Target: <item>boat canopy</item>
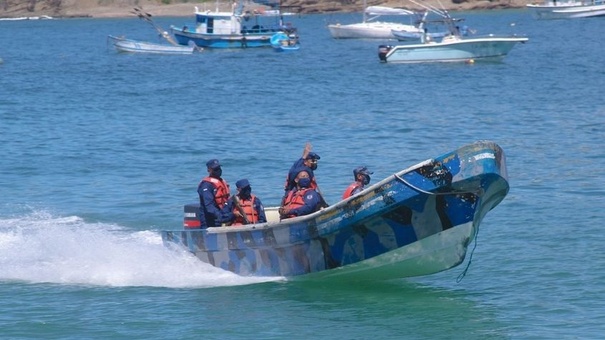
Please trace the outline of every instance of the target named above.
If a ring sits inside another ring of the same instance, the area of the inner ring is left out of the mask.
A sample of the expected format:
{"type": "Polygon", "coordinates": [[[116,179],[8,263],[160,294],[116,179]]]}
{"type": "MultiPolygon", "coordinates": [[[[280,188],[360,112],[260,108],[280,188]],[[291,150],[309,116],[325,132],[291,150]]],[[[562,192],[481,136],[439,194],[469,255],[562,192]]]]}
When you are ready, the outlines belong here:
{"type": "Polygon", "coordinates": [[[369,15],[412,15],[416,14],[415,12],[408,10],[399,8],[395,8],[382,6],[370,6],[366,8],[365,13],[369,15]]]}

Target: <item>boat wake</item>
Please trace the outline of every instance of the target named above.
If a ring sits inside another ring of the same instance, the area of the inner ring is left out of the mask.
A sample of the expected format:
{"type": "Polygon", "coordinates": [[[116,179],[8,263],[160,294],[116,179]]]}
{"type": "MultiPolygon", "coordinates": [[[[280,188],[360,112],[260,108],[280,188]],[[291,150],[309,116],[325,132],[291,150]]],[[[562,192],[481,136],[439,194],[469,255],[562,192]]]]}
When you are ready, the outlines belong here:
{"type": "Polygon", "coordinates": [[[117,225],[102,223],[90,223],[77,216],[57,217],[45,212],[37,212],[12,218],[0,217],[0,282],[13,281],[21,281],[29,283],[49,283],[79,285],[112,286],[120,287],[129,286],[145,286],[179,288],[201,288],[242,285],[276,280],[276,278],[244,277],[219,269],[198,260],[188,252],[171,250],[163,246],[159,233],[152,231],[133,231],[117,225]]]}

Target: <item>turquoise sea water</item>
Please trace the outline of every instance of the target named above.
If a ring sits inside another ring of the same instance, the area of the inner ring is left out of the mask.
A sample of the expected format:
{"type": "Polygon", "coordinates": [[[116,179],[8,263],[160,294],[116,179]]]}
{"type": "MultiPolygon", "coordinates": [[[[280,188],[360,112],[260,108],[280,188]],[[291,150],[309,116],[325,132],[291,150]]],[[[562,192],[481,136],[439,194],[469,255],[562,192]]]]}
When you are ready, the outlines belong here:
{"type": "MultiPolygon", "coordinates": [[[[526,10],[464,13],[466,24],[480,33],[525,33],[531,41],[516,47],[501,64],[397,65],[378,63],[378,41],[332,41],[326,23],[359,21],[359,15],[314,15],[290,18],[300,31],[302,48],[298,53],[280,54],[267,49],[210,52],[188,56],[122,55],[107,47],[107,34],[154,41],[154,31],[136,19],[84,19],[0,22],[0,174],[0,335],[9,339],[41,338],[216,339],[240,338],[433,339],[488,339],[601,338],[605,332],[605,237],[603,231],[605,199],[605,74],[602,53],[603,20],[535,21],[526,10]],[[461,266],[432,276],[371,284],[239,277],[162,247],[158,230],[181,227],[183,204],[196,201],[196,187],[208,158],[219,158],[230,184],[245,176],[266,205],[277,205],[287,170],[300,155],[307,140],[321,156],[317,179],[329,202],[336,202],[352,178],[352,169],[365,163],[373,170],[375,181],[416,163],[482,138],[496,141],[507,153],[511,189],[507,198],[484,218],[469,269],[462,281],[457,282],[469,259],[461,266]]],[[[191,24],[192,18],[157,18],[161,26],[191,24]]]]}

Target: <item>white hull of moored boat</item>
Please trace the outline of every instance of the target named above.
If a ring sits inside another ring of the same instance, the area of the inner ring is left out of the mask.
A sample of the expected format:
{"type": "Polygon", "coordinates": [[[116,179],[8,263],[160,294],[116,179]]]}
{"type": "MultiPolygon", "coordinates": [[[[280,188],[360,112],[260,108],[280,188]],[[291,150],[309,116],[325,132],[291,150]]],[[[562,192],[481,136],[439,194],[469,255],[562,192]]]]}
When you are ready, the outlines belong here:
{"type": "Polygon", "coordinates": [[[379,58],[384,62],[411,63],[434,62],[460,62],[480,60],[497,60],[501,59],[507,55],[517,43],[525,43],[529,39],[522,37],[501,37],[489,36],[481,38],[466,38],[446,37],[440,42],[430,42],[418,44],[391,46],[381,46],[379,52],[379,58]]]}

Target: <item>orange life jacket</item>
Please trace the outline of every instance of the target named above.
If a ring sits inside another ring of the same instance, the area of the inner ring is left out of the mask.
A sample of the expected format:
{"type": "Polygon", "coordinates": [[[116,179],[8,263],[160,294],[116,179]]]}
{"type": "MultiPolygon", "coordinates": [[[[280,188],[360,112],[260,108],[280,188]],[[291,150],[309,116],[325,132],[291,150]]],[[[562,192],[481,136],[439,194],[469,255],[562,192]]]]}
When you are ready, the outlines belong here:
{"type": "MultiPolygon", "coordinates": [[[[242,209],[246,215],[247,219],[250,224],[257,223],[259,219],[259,215],[254,207],[254,203],[256,196],[252,194],[250,199],[242,199],[238,197],[240,205],[242,209]]],[[[232,225],[244,225],[244,219],[238,215],[236,215],[236,218],[232,225]]],[[[232,213],[240,213],[240,211],[235,205],[232,213]]]]}
{"type": "Polygon", "coordinates": [[[209,176],[201,180],[208,182],[212,184],[216,190],[215,198],[215,202],[219,208],[223,208],[226,204],[230,196],[230,191],[229,186],[224,179],[219,179],[209,176]]]}
{"type": "MultiPolygon", "coordinates": [[[[310,188],[304,188],[306,189],[298,190],[291,190],[286,197],[284,201],[284,207],[286,207],[290,210],[299,208],[300,207],[305,205],[304,198],[306,194],[306,193],[310,188]]],[[[295,217],[295,215],[291,215],[291,214],[286,217],[286,218],[295,217]]]]}
{"type": "Polygon", "coordinates": [[[355,182],[351,184],[350,184],[345,191],[342,197],[342,199],[345,199],[352,196],[353,191],[363,186],[362,185],[360,182],[355,182]]]}

